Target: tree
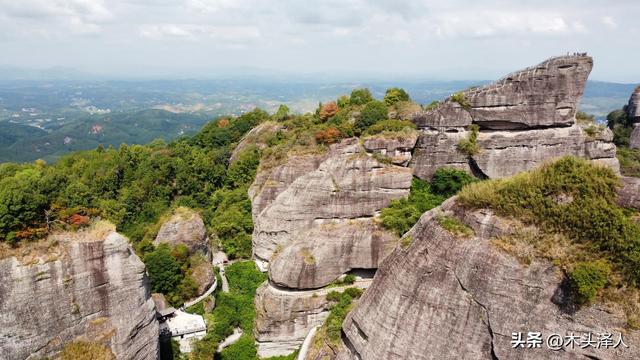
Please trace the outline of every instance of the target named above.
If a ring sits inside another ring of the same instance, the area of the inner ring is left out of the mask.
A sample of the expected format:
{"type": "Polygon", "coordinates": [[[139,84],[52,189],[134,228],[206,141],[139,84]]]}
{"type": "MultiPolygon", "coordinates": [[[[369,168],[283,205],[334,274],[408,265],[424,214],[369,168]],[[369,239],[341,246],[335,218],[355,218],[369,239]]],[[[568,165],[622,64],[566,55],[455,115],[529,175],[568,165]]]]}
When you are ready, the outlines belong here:
{"type": "Polygon", "coordinates": [[[363,105],[368,103],[374,100],[372,95],[370,91],[365,88],[361,88],[363,89],[356,89],[352,90],[351,95],[349,101],[350,105],[363,105]]]}
{"type": "Polygon", "coordinates": [[[282,104],[281,104],[276,112],[273,116],[273,120],[278,121],[282,121],[286,120],[289,116],[289,112],[290,110],[286,105],[282,104]]]}
{"type": "Polygon", "coordinates": [[[434,193],[446,196],[451,196],[458,192],[464,185],[477,181],[478,180],[461,169],[449,168],[446,167],[437,169],[432,178],[431,187],[434,193]]]}
{"type": "Polygon", "coordinates": [[[401,101],[410,101],[410,98],[407,92],[403,89],[397,87],[393,87],[386,90],[385,96],[384,97],[384,101],[387,106],[391,106],[401,101]]]}
{"type": "Polygon", "coordinates": [[[328,102],[330,103],[323,104],[320,110],[319,115],[321,120],[326,120],[334,116],[338,113],[339,109],[338,105],[334,102],[328,102]]]}
{"type": "Polygon", "coordinates": [[[145,263],[151,284],[152,292],[157,292],[165,294],[173,294],[177,291],[178,287],[182,281],[183,276],[179,262],[171,255],[171,251],[168,245],[164,244],[161,244],[153,251],[145,255],[143,259],[144,263],[145,263]]]}
{"type": "Polygon", "coordinates": [[[388,115],[387,105],[383,102],[374,100],[367,103],[364,108],[361,112],[359,118],[356,120],[355,127],[361,131],[363,131],[370,126],[378,122],[386,119],[388,115]]]}

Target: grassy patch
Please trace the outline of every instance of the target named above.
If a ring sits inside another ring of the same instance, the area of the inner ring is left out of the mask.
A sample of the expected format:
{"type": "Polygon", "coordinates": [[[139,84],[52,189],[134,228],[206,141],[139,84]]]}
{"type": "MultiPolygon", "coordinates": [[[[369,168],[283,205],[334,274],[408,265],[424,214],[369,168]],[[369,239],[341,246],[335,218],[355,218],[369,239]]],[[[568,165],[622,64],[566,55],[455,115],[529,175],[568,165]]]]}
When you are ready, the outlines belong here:
{"type": "Polygon", "coordinates": [[[611,169],[578,158],[566,157],[527,173],[522,173],[507,179],[486,181],[468,185],[459,193],[459,203],[468,208],[488,208],[494,210],[500,216],[519,219],[525,223],[533,224],[550,234],[556,233],[563,234],[573,243],[580,245],[574,249],[579,252],[578,257],[595,260],[594,256],[607,261],[622,275],[622,281],[634,286],[640,283],[640,228],[616,203],[617,189],[620,182],[611,169]]]}
{"type": "Polygon", "coordinates": [[[474,236],[474,231],[470,227],[463,223],[458,219],[454,217],[445,215],[437,216],[437,221],[441,227],[453,235],[457,237],[468,238],[474,236]]]}
{"type": "Polygon", "coordinates": [[[640,177],[640,149],[632,149],[625,147],[618,147],[617,152],[617,157],[620,163],[621,173],[625,176],[640,177]]]}
{"type": "Polygon", "coordinates": [[[472,156],[477,154],[480,152],[480,148],[477,143],[477,139],[479,131],[479,126],[474,124],[469,125],[470,133],[468,138],[464,138],[459,141],[457,145],[457,150],[464,154],[468,156],[472,156]]]}

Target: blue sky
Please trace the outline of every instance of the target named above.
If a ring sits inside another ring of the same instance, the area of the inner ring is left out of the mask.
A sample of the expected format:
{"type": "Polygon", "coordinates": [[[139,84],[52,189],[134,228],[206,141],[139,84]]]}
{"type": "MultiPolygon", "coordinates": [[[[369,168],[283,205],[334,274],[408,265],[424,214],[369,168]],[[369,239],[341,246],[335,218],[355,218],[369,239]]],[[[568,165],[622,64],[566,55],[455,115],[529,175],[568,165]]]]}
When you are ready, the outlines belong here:
{"type": "Polygon", "coordinates": [[[575,51],[588,52],[594,57],[595,65],[591,79],[631,83],[640,81],[640,0],[486,1],[458,0],[421,1],[413,0],[326,0],[0,0],[0,65],[31,68],[66,67],[97,74],[130,77],[148,76],[161,78],[204,77],[240,73],[246,69],[287,74],[331,74],[337,76],[374,76],[391,79],[398,77],[433,79],[492,79],[524,66],[532,65],[548,57],[575,51]]]}

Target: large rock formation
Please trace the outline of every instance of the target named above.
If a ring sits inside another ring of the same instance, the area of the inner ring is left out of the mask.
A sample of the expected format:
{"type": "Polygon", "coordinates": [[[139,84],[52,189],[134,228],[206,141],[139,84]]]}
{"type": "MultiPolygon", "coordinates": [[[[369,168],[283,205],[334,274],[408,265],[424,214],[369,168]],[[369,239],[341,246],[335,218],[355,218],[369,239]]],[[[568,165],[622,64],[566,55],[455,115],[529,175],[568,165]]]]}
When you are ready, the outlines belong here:
{"type": "Polygon", "coordinates": [[[254,256],[259,263],[269,264],[270,282],[259,290],[256,300],[257,314],[255,333],[260,356],[267,356],[287,354],[301,344],[309,330],[320,324],[328,314],[327,301],[315,291],[300,291],[306,289],[318,289],[331,283],[343,274],[355,269],[375,269],[394,248],[397,238],[381,229],[374,219],[378,212],[392,201],[408,194],[412,178],[411,169],[394,165],[379,156],[394,158],[401,163],[407,161],[404,152],[412,146],[407,140],[372,138],[368,145],[363,145],[356,139],[348,139],[331,147],[327,153],[289,157],[286,163],[271,169],[259,171],[249,194],[252,198],[254,222],[253,246],[254,256]],[[378,155],[367,154],[367,147],[378,155]]]}
{"type": "Polygon", "coordinates": [[[592,59],[584,54],[553,58],[534,67],[513,73],[495,83],[479,88],[470,89],[454,95],[432,110],[416,114],[413,120],[421,131],[410,165],[417,177],[429,179],[438,168],[447,166],[463,169],[482,177],[502,177],[512,175],[520,171],[533,169],[543,161],[568,155],[578,156],[596,160],[608,164],[618,171],[611,131],[589,124],[576,124],[575,117],[577,105],[581,99],[586,81],[592,67],[592,59]],[[477,143],[479,152],[470,155],[458,150],[458,144],[470,136],[469,127],[472,123],[480,127],[477,143]]]}
{"type": "Polygon", "coordinates": [[[155,245],[166,243],[172,246],[180,244],[186,245],[192,255],[199,251],[209,259],[211,252],[210,246],[206,238],[206,230],[202,219],[199,214],[192,210],[185,208],[178,208],[171,217],[170,219],[163,223],[154,241],[155,245]]]}
{"type": "Polygon", "coordinates": [[[398,247],[385,261],[378,271],[372,285],[343,323],[345,349],[338,359],[548,359],[636,359],[640,357],[640,332],[626,330],[627,320],[622,307],[614,304],[588,306],[577,311],[571,306],[563,272],[548,261],[535,259],[528,265],[490,243],[492,237],[512,231],[511,224],[487,211],[462,212],[453,198],[438,208],[425,213],[407,235],[413,240],[407,248],[398,247]],[[564,346],[562,351],[551,351],[544,343],[537,349],[514,348],[511,342],[513,333],[524,333],[525,341],[529,332],[541,332],[543,341],[553,333],[563,336],[573,333],[615,333],[615,342],[622,331],[624,342],[630,347],[606,348],[564,346]],[[471,238],[458,238],[441,227],[438,218],[443,214],[457,217],[474,228],[476,234],[471,238]]]}
{"type": "Polygon", "coordinates": [[[7,359],[37,359],[53,356],[60,351],[65,343],[76,340],[95,341],[105,343],[119,359],[157,359],[159,355],[158,328],[154,303],[151,297],[144,265],[134,253],[125,238],[113,231],[105,232],[67,233],[50,237],[47,248],[37,256],[11,257],[0,260],[0,356],[7,359]]]}
{"type": "Polygon", "coordinates": [[[640,148],[640,86],[638,86],[633,93],[630,98],[628,103],[624,109],[626,114],[630,121],[635,124],[630,138],[630,142],[629,146],[632,148],[640,148]]]}

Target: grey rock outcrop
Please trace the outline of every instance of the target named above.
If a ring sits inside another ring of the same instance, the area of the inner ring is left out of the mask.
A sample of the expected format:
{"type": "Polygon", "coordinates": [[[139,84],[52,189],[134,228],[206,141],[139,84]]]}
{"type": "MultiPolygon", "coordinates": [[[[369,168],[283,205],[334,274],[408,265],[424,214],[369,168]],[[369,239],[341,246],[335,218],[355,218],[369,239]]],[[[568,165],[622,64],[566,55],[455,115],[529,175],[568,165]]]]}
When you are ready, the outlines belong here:
{"type": "Polygon", "coordinates": [[[379,264],[393,249],[397,243],[397,238],[384,230],[368,219],[343,222],[329,222],[303,233],[300,237],[309,240],[303,241],[298,241],[287,247],[271,261],[269,274],[272,282],[283,287],[298,289],[310,289],[322,287],[330,283],[351,269],[376,269],[379,264]]]}
{"type": "Polygon", "coordinates": [[[412,152],[418,138],[417,132],[412,131],[410,132],[401,132],[395,135],[390,135],[384,134],[371,136],[364,139],[363,145],[367,152],[383,155],[390,160],[390,162],[396,165],[407,166],[412,156],[412,152]]]}
{"type": "Polygon", "coordinates": [[[359,218],[370,218],[389,204],[391,200],[401,198],[408,194],[412,179],[411,170],[407,168],[385,164],[366,154],[356,139],[347,139],[337,146],[333,147],[327,159],[319,165],[318,169],[297,178],[254,218],[253,249],[255,257],[265,261],[270,261],[274,255],[280,252],[297,240],[304,241],[299,237],[304,232],[327,221],[347,221],[359,218]]]}
{"type": "Polygon", "coordinates": [[[257,291],[255,300],[256,308],[256,318],[255,331],[259,336],[257,338],[258,350],[261,357],[276,356],[293,352],[298,349],[302,341],[310,330],[314,327],[322,324],[329,314],[329,303],[326,299],[326,293],[318,293],[311,291],[292,291],[280,290],[265,282],[257,291]]]}
{"type": "Polygon", "coordinates": [[[553,58],[533,67],[513,73],[494,83],[480,88],[466,90],[446,100],[433,110],[416,114],[413,121],[421,131],[410,165],[414,170],[415,176],[429,180],[437,168],[452,167],[462,169],[481,177],[505,177],[538,166],[541,162],[564,156],[571,155],[592,159],[611,166],[615,171],[619,170],[611,133],[608,129],[600,128],[595,125],[579,125],[575,121],[576,107],[582,96],[585,84],[592,67],[592,59],[585,55],[576,55],[553,58]],[[474,154],[466,154],[457,149],[460,141],[469,137],[469,127],[472,123],[480,127],[477,143],[479,151],[474,154]]]}
{"type": "MultiPolygon", "coordinates": [[[[412,169],[393,165],[367,152],[366,146],[355,139],[346,139],[330,148],[327,153],[308,156],[290,156],[286,163],[269,170],[267,174],[258,173],[250,192],[252,200],[254,223],[253,246],[254,256],[259,263],[268,263],[270,282],[259,290],[256,299],[257,313],[255,335],[260,356],[285,355],[300,346],[308,332],[314,327],[321,324],[328,314],[325,289],[321,289],[345,273],[355,269],[375,269],[394,248],[397,238],[381,229],[374,219],[378,212],[393,200],[407,196],[412,182],[412,169]]],[[[411,146],[412,140],[371,140],[370,152],[387,151],[385,155],[411,146]]]]}
{"type": "Polygon", "coordinates": [[[51,246],[41,258],[32,258],[25,262],[15,257],[0,259],[0,352],[2,357],[9,359],[37,359],[56,355],[66,343],[77,340],[96,341],[106,344],[119,359],[157,359],[159,355],[158,324],[155,317],[156,311],[150,292],[144,265],[134,253],[125,238],[114,232],[103,234],[86,233],[57,235],[51,238],[51,246]]]}
{"type": "Polygon", "coordinates": [[[633,149],[640,148],[640,86],[638,86],[633,93],[630,98],[628,104],[624,108],[626,114],[629,119],[634,125],[630,138],[629,146],[633,149]]]}
{"type": "Polygon", "coordinates": [[[165,243],[174,246],[180,244],[186,245],[192,255],[198,251],[210,258],[211,251],[210,246],[206,238],[206,231],[203,220],[198,213],[186,208],[178,208],[168,221],[163,223],[154,241],[155,245],[165,243]]]}
{"type": "Polygon", "coordinates": [[[411,236],[413,241],[406,249],[399,247],[387,258],[377,272],[373,283],[343,323],[345,347],[339,359],[498,359],[637,359],[640,355],[640,335],[638,331],[623,330],[628,322],[622,308],[613,304],[596,304],[576,310],[567,305],[568,293],[563,272],[546,260],[535,260],[526,265],[494,246],[488,238],[509,231],[508,223],[503,223],[488,211],[469,215],[477,236],[465,239],[457,238],[441,227],[437,219],[443,211],[452,216],[461,217],[453,198],[439,208],[426,212],[406,236],[411,236]],[[535,350],[512,347],[511,340],[514,332],[540,332],[545,340],[550,334],[615,333],[623,332],[626,348],[563,347],[564,351],[553,351],[543,346],[535,350]]]}
{"type": "Polygon", "coordinates": [[[625,107],[625,111],[628,118],[633,122],[640,122],[640,86],[638,86],[633,93],[630,98],[628,103],[625,107]]]}
{"type": "Polygon", "coordinates": [[[618,192],[618,204],[623,207],[636,209],[640,211],[640,178],[630,177],[621,177],[621,186],[618,192]]]}
{"type": "Polygon", "coordinates": [[[230,163],[237,161],[241,153],[252,146],[255,146],[260,149],[267,147],[266,141],[269,136],[282,129],[282,125],[272,121],[266,121],[250,130],[240,141],[233,151],[230,157],[230,163]]]}

